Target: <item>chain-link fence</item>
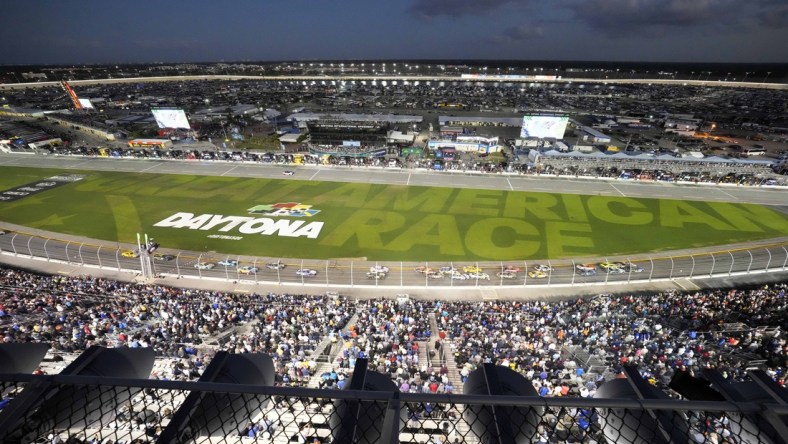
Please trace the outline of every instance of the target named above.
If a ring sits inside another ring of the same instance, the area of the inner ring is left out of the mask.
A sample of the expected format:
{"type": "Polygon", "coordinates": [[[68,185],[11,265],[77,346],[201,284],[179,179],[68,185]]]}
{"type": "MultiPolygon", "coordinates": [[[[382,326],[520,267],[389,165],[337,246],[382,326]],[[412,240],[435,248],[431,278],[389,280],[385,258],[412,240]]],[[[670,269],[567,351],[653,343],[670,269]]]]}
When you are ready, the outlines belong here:
{"type": "Polygon", "coordinates": [[[0,408],[0,441],[7,443],[137,443],[160,442],[242,443],[247,442],[282,443],[587,443],[784,443],[788,405],[775,403],[605,399],[496,396],[437,395],[349,390],[330,390],[151,380],[135,380],[79,376],[0,375],[3,398],[0,408]]]}
{"type": "Polygon", "coordinates": [[[184,276],[229,281],[334,287],[353,287],[357,286],[393,288],[442,287],[468,287],[567,286],[597,284],[623,284],[651,282],[659,280],[696,279],[732,276],[788,269],[788,242],[783,240],[742,248],[711,250],[695,253],[673,253],[577,259],[492,262],[384,262],[266,258],[210,253],[171,251],[158,251],[153,254],[142,253],[142,258],[133,246],[111,245],[47,238],[21,232],[10,232],[0,238],[0,252],[49,261],[138,273],[149,270],[152,276],[184,276]]]}

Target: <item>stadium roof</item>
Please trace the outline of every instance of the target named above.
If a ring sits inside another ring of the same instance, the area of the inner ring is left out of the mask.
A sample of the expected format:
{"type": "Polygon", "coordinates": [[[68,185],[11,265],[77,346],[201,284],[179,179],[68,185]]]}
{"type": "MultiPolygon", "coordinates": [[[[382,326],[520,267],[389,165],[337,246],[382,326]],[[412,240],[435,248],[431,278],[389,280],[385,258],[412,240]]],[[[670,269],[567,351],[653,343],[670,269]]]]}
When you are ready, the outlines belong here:
{"type": "Polygon", "coordinates": [[[518,117],[489,117],[467,116],[439,116],[438,121],[440,126],[449,125],[453,122],[459,121],[466,122],[495,123],[509,126],[522,127],[522,118],[518,117]]]}
{"type": "Polygon", "coordinates": [[[584,132],[596,138],[610,138],[610,136],[600,132],[592,128],[587,126],[584,126],[580,129],[584,132]]]}
{"type": "Polygon", "coordinates": [[[645,153],[632,154],[620,152],[613,154],[609,154],[599,151],[595,151],[591,153],[581,153],[577,151],[567,152],[560,152],[556,150],[548,150],[540,153],[543,155],[550,157],[587,158],[612,159],[622,159],[641,160],[645,161],[650,160],[659,160],[681,162],[692,162],[717,163],[736,164],[759,165],[770,165],[774,162],[767,160],[740,159],[711,156],[702,158],[686,157],[676,157],[670,154],[661,154],[657,156],[645,153]]]}
{"type": "Polygon", "coordinates": [[[402,123],[419,123],[423,121],[423,116],[413,115],[377,114],[361,114],[339,113],[316,113],[302,112],[292,114],[288,116],[287,120],[304,121],[312,121],[325,119],[332,120],[338,120],[364,122],[379,122],[402,123]]]}

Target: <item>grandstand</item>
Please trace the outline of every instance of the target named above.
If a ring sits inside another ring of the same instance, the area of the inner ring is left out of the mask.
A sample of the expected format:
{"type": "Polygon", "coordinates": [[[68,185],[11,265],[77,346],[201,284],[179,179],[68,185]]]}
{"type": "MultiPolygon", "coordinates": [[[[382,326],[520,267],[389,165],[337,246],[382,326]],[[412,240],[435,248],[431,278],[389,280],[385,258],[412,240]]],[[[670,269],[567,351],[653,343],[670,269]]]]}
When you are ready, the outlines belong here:
{"type": "Polygon", "coordinates": [[[610,295],[559,301],[442,301],[407,298],[351,300],[339,295],[239,294],[128,283],[83,276],[50,276],[2,267],[0,274],[0,356],[10,347],[39,342],[47,347],[10,355],[27,359],[0,359],[3,398],[0,402],[0,440],[60,439],[64,442],[102,442],[107,439],[126,442],[465,442],[782,442],[786,425],[785,352],[786,283],[750,288],[610,295]],[[136,356],[129,368],[112,364],[128,359],[126,353],[136,356]],[[108,362],[102,361],[103,348],[116,351],[108,362]]]}

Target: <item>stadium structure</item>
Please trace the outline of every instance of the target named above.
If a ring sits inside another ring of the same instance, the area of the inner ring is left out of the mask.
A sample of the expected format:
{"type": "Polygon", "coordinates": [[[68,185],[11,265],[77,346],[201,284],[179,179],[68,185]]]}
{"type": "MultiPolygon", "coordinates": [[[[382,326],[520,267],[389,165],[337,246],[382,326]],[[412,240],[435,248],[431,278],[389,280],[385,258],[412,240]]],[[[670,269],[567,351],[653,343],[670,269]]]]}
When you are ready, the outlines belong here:
{"type": "MultiPolygon", "coordinates": [[[[352,375],[341,390],[273,386],[273,357],[258,353],[216,353],[197,382],[147,380],[155,365],[154,351],[149,348],[88,349],[54,375],[31,375],[48,353],[46,344],[0,344],[0,442],[201,442],[395,443],[456,442],[471,443],[582,442],[692,443],[711,442],[720,435],[730,442],[783,443],[788,435],[788,394],[768,374],[756,368],[747,368],[747,382],[731,383],[715,371],[703,370],[704,380],[680,372],[670,386],[685,399],[673,399],[644,379],[635,367],[625,367],[623,377],[603,384],[593,398],[541,398],[528,380],[507,367],[485,363],[466,377],[463,395],[402,392],[386,375],[369,369],[364,356],[356,360],[352,375]]],[[[317,147],[362,155],[375,153],[388,128],[385,123],[327,120],[307,125],[317,147]]],[[[435,349],[438,360],[446,360],[444,348],[435,349]]],[[[331,347],[328,339],[317,347],[331,347]]]]}
{"type": "Polygon", "coordinates": [[[55,376],[30,375],[47,353],[47,344],[0,344],[0,381],[4,397],[0,409],[0,439],[4,442],[88,442],[227,443],[231,442],[304,443],[480,443],[585,442],[634,443],[703,443],[710,430],[732,442],[784,443],[788,430],[786,423],[788,393],[759,369],[749,373],[750,381],[730,384],[714,371],[706,371],[704,381],[682,372],[670,384],[689,400],[673,400],[643,379],[635,367],[625,367],[625,378],[609,381],[591,398],[541,398],[525,377],[505,366],[485,363],[467,377],[463,395],[402,393],[387,375],[367,369],[367,358],[358,358],[343,391],[274,386],[274,365],[271,357],[261,353],[217,353],[196,383],[146,379],[154,366],[155,355],[152,348],[89,348],[55,376]]]}

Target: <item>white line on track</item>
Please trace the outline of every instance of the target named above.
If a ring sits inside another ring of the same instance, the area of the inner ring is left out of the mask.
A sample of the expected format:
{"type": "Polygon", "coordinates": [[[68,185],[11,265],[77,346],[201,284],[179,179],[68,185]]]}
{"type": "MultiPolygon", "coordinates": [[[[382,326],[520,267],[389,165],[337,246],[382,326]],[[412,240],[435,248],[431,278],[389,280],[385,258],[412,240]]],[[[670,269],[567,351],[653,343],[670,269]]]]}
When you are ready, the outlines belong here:
{"type": "Polygon", "coordinates": [[[723,190],[719,189],[717,190],[719,191],[727,196],[737,200],[739,199],[735,196],[723,190]]]}
{"type": "Polygon", "coordinates": [[[87,161],[80,162],[70,166],[70,168],[79,168],[84,164],[90,164],[94,162],[91,160],[85,160],[87,161]]]}
{"type": "Polygon", "coordinates": [[[313,175],[308,179],[311,180],[312,180],[319,174],[320,170],[321,169],[317,169],[313,175]]]}
{"type": "Polygon", "coordinates": [[[406,185],[409,185],[411,177],[411,173],[409,173],[408,176],[407,180],[406,185]]]}
{"type": "Polygon", "coordinates": [[[511,182],[507,176],[506,179],[506,180],[509,185],[510,189],[510,190],[514,191],[514,188],[511,182]]]}
{"type": "Polygon", "coordinates": [[[141,172],[145,172],[150,170],[160,165],[160,163],[158,163],[151,166],[140,171],[141,172]]]}
{"type": "Polygon", "coordinates": [[[228,170],[220,174],[220,176],[224,176],[230,173],[240,166],[241,165],[237,165],[235,166],[234,166],[228,170]]]}
{"type": "Polygon", "coordinates": [[[610,185],[613,189],[619,193],[624,197],[626,197],[626,195],[615,186],[616,185],[611,184],[610,185]]]}

